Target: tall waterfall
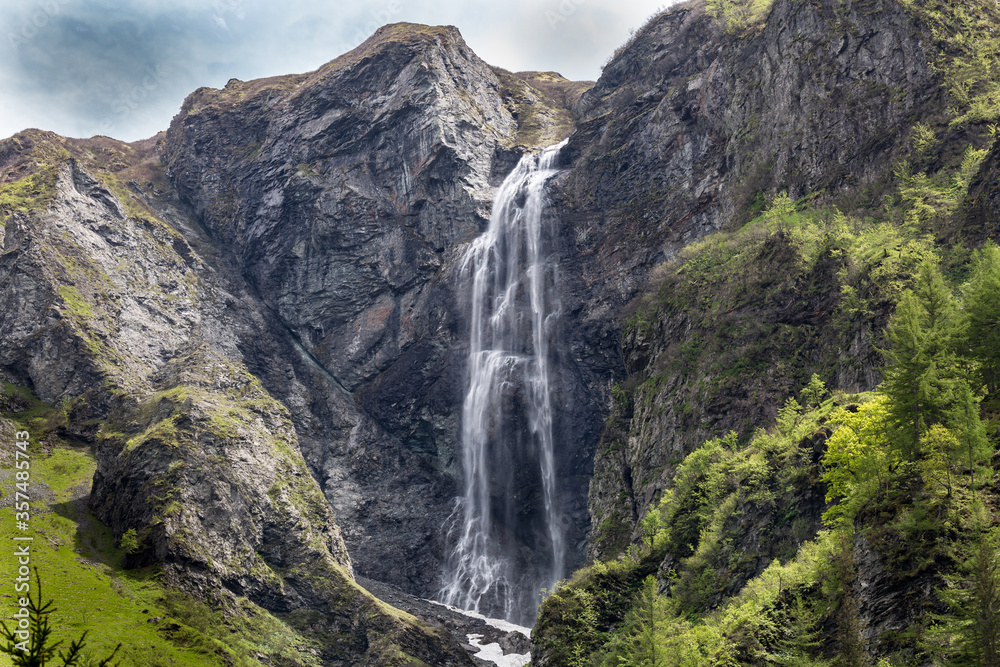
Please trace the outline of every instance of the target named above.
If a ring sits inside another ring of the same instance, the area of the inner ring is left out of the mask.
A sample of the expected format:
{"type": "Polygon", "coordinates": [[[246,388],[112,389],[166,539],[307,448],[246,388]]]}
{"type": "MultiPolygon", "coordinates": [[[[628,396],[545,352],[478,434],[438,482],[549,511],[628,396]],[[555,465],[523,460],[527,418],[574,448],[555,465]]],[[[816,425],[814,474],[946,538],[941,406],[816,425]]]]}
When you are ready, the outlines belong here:
{"type": "Polygon", "coordinates": [[[525,155],[499,188],[486,232],[470,244],[462,260],[461,278],[472,289],[468,297],[470,340],[466,395],[463,403],[460,439],[465,485],[451,520],[453,551],[447,560],[441,599],[453,606],[522,621],[533,616],[540,587],[550,586],[564,576],[564,533],[557,501],[553,425],[551,345],[558,313],[555,266],[546,261],[543,219],[546,183],[557,171],[554,164],[565,141],[538,154],[525,155]]]}

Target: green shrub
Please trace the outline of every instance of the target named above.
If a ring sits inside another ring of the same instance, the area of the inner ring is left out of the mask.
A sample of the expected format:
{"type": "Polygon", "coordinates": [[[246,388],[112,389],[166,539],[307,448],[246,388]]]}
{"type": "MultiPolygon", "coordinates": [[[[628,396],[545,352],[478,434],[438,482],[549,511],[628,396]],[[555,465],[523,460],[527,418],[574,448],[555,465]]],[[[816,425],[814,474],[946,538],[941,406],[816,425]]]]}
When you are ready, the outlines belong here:
{"type": "Polygon", "coordinates": [[[139,541],[136,532],[134,528],[129,528],[122,536],[120,543],[120,549],[126,554],[131,555],[137,553],[140,549],[139,541]]]}

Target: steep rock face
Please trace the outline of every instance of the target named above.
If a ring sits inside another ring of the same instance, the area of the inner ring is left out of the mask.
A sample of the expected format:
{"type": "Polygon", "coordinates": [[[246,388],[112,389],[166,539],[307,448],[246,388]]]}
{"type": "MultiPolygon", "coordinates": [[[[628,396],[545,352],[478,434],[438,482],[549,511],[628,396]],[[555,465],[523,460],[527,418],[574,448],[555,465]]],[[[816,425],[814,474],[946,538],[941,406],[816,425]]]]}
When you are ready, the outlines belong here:
{"type": "Polygon", "coordinates": [[[98,466],[89,506],[120,537],[128,528],[136,530],[141,547],[131,564],[161,562],[167,582],[227,607],[242,597],[286,619],[303,633],[321,640],[324,664],[401,664],[410,658],[428,664],[468,664],[469,658],[446,636],[385,607],[353,582],[352,565],[332,512],[306,466],[288,410],[272,398],[248,370],[243,349],[255,351],[257,362],[285,375],[290,397],[303,400],[316,372],[280,337],[281,327],[182,210],[154,197],[157,155],[108,140],[77,141],[29,131],[4,142],[4,181],[21,175],[18,204],[7,210],[3,253],[0,257],[0,302],[8,314],[1,329],[4,375],[33,388],[42,399],[66,406],[66,436],[97,445],[98,466]],[[25,162],[38,165],[33,176],[18,172],[25,162]],[[144,186],[130,176],[149,177],[144,186]],[[319,611],[322,624],[309,619],[319,611]]]}
{"type": "MultiPolygon", "coordinates": [[[[855,269],[843,259],[842,248],[833,242],[816,258],[805,257],[791,237],[767,234],[689,253],[684,259],[666,264],[656,292],[628,322],[622,343],[630,375],[619,389],[598,450],[589,494],[594,528],[589,549],[594,557],[611,557],[639,536],[638,523],[645,511],[670,483],[676,464],[703,441],[733,431],[744,436],[773,421],[782,402],[797,394],[815,372],[830,386],[853,392],[871,389],[880,381],[879,332],[884,329],[893,305],[866,280],[848,278],[855,269]],[[870,297],[870,309],[854,314],[843,304],[842,291],[851,289],[870,297]]],[[[906,267],[917,266],[919,256],[903,258],[906,267]]]]}
{"type": "MultiPolygon", "coordinates": [[[[601,368],[603,387],[625,372],[639,375],[661,355],[649,346],[669,347],[668,360],[686,343],[693,347],[705,332],[691,331],[690,318],[679,311],[636,339],[626,337],[623,360],[614,342],[622,306],[642,290],[652,267],[709,232],[741,224],[779,189],[793,196],[853,197],[884,176],[902,153],[912,117],[932,112],[942,96],[913,21],[897,3],[864,1],[849,4],[776,2],[765,26],[730,34],[696,2],[679,6],[653,19],[608,63],[599,81],[576,103],[577,128],[564,152],[570,170],[559,182],[554,196],[559,215],[567,289],[581,306],[570,347],[593,368],[601,368]]],[[[657,424],[636,443],[636,466],[602,456],[606,443],[598,447],[590,508],[594,529],[613,516],[634,526],[635,511],[662,490],[665,461],[687,451],[706,435],[735,425],[741,432],[772,417],[783,396],[799,378],[770,382],[767,395],[739,399],[737,386],[712,404],[690,395],[655,407],[657,424]]],[[[847,348],[832,340],[824,355],[837,359],[834,385],[851,390],[869,388],[878,380],[871,368],[878,363],[863,323],[858,323],[847,348]]],[[[795,325],[798,347],[823,326],[836,302],[813,305],[821,310],[795,312],[801,304],[793,300],[764,318],[795,325]]],[[[666,396],[691,381],[679,377],[663,390],[666,396]]],[[[781,343],[771,350],[776,359],[788,351],[781,343]]],[[[824,278],[818,275],[799,278],[808,285],[824,278]]],[[[787,284],[789,299],[802,285],[787,284]]],[[[745,309],[736,319],[757,317],[745,309]]]]}
{"type": "MultiPolygon", "coordinates": [[[[454,28],[386,26],[361,47],[315,72],[195,91],[167,134],[139,158],[127,147],[100,138],[78,146],[53,137],[32,144],[28,135],[17,137],[1,149],[12,180],[32,170],[26,155],[46,151],[46,164],[61,165],[73,154],[72,175],[59,181],[48,248],[60,256],[43,253],[9,271],[11,318],[5,322],[5,365],[47,400],[75,397],[73,428],[106,444],[95,488],[94,506],[118,531],[150,525],[145,558],[189,563],[204,594],[221,584],[289,610],[308,596],[264,578],[248,578],[244,569],[267,574],[257,554],[266,514],[291,512],[269,494],[282,477],[247,478],[253,466],[298,470],[269,441],[232,428],[232,421],[277,429],[290,416],[295,431],[278,439],[301,451],[335,511],[358,570],[424,595],[436,593],[445,549],[443,525],[452,512],[460,472],[454,449],[464,382],[467,333],[455,268],[464,244],[485,227],[494,190],[525,148],[554,143],[572,129],[571,106],[589,84],[569,82],[554,73],[512,73],[487,66],[470,51],[454,28]],[[200,550],[184,536],[191,532],[215,535],[222,544],[246,532],[238,547],[200,550]],[[225,471],[216,440],[227,437],[239,443],[231,453],[251,467],[225,471]],[[208,507],[194,522],[167,517],[183,501],[208,507]],[[236,484],[261,502],[232,504],[219,485],[236,484]],[[260,413],[240,397],[261,392],[281,400],[260,413]],[[168,457],[156,448],[173,439],[185,445],[168,457]],[[222,386],[194,369],[223,369],[222,386]],[[98,434],[96,420],[113,414],[112,431],[98,434]],[[168,165],[169,183],[158,172],[161,156],[168,165]],[[100,220],[93,230],[67,221],[100,220]],[[102,165],[89,175],[80,161],[102,165]],[[142,234],[125,224],[137,218],[142,234]],[[134,496],[159,500],[134,504],[134,496]]],[[[558,371],[562,376],[559,469],[572,568],[582,560],[587,519],[585,502],[591,449],[599,434],[600,408],[594,389],[607,371],[559,348],[558,371]]],[[[29,207],[12,211],[6,234],[9,245],[21,243],[51,203],[44,194],[29,207]]],[[[542,494],[537,472],[516,484],[526,518],[538,513],[542,494]]],[[[532,567],[538,535],[512,525],[526,567],[532,567]]],[[[55,188],[55,176],[47,171],[29,184],[55,188]]],[[[569,317],[559,330],[580,339],[569,317]]],[[[561,304],[578,315],[580,298],[561,304]]],[[[566,254],[561,240],[549,250],[566,254]]]]}
{"type": "Polygon", "coordinates": [[[468,50],[456,30],[389,26],[353,51],[284,90],[233,82],[223,91],[201,90],[189,97],[166,137],[170,176],[182,195],[192,202],[212,233],[233,246],[262,295],[324,365],[339,372],[344,386],[351,391],[384,369],[419,337],[434,337],[421,316],[438,325],[421,287],[442,267],[444,249],[478,234],[489,212],[494,154],[515,133],[514,121],[502,105],[498,83],[491,70],[468,50]]]}
{"type": "MultiPolygon", "coordinates": [[[[357,49],[309,75],[246,84],[233,81],[222,91],[199,90],[189,97],[167,136],[166,152],[170,177],[183,198],[191,204],[213,236],[231,246],[244,273],[328,380],[310,388],[318,396],[354,392],[355,400],[329,408],[316,401],[293,407],[308,459],[343,525],[351,550],[365,575],[409,586],[424,594],[434,593],[443,549],[439,529],[456,493],[453,449],[461,391],[461,358],[456,349],[455,300],[446,281],[433,281],[446,261],[445,248],[475,236],[488,216],[495,153],[513,138],[515,124],[503,107],[494,73],[468,50],[455,30],[389,25],[357,49]]],[[[281,395],[282,378],[263,379],[281,395]]]]}
{"type": "MultiPolygon", "coordinates": [[[[364,44],[311,74],[245,83],[232,80],[224,90],[201,89],[190,96],[167,132],[165,152],[171,181],[214,238],[228,246],[249,281],[325,379],[310,386],[314,400],[299,405],[286,399],[282,379],[251,359],[247,362],[269,390],[289,405],[307,459],[334,508],[358,572],[423,595],[435,594],[446,548],[441,530],[452,509],[461,473],[456,448],[468,342],[457,267],[463,244],[485,229],[495,188],[515,164],[523,144],[555,143],[572,127],[569,106],[587,85],[574,84],[552,73],[512,73],[489,67],[467,48],[456,29],[398,24],[382,28],[364,44]]],[[[599,367],[568,353],[558,363],[564,378],[560,403],[565,405],[560,473],[573,550],[571,566],[581,561],[587,522],[585,500],[591,448],[599,435],[599,378],[607,374],[607,361],[599,367]]],[[[529,516],[541,503],[540,480],[528,477],[519,487],[529,516]]],[[[584,301],[572,295],[562,329],[579,338],[573,321],[584,301]]],[[[529,563],[534,535],[520,534],[529,563]]],[[[551,252],[565,254],[566,243],[555,240],[551,252]]]]}
{"type": "MultiPolygon", "coordinates": [[[[706,12],[704,2],[681,5],[651,20],[609,63],[599,81],[577,103],[578,127],[566,150],[574,169],[559,183],[563,217],[573,228],[580,278],[592,293],[605,295],[604,308],[593,308],[595,322],[615,312],[614,304],[635,296],[654,264],[673,258],[682,247],[714,230],[739,228],[778,191],[850,207],[907,152],[906,137],[914,119],[934,114],[945,94],[930,68],[917,24],[898,2],[884,1],[799,3],[778,0],[764,23],[728,32],[706,12]]],[[[670,476],[671,464],[704,438],[733,428],[744,434],[773,418],[780,403],[816,370],[832,386],[852,391],[870,389],[878,380],[878,357],[868,332],[879,329],[887,313],[879,310],[872,321],[846,322],[845,336],[827,336],[840,296],[829,288],[839,270],[834,257],[802,275],[793,249],[780,240],[759,249],[759,262],[768,268],[748,279],[774,297],[753,305],[723,292],[704,316],[705,303],[674,304],[648,322],[640,314],[625,331],[624,366],[632,376],[596,454],[589,508],[592,516],[591,555],[611,555],[628,543],[643,509],[660,494],[670,476]],[[715,340],[719,325],[727,327],[728,344],[708,351],[704,341],[715,340]],[[791,366],[782,360],[801,353],[804,363],[791,366]],[[634,387],[655,376],[656,380],[633,395],[634,387]],[[796,297],[816,285],[815,298],[796,297]]]]}
{"type": "Polygon", "coordinates": [[[684,244],[731,223],[743,222],[751,201],[781,189],[794,199],[812,193],[848,191],[880,179],[903,150],[912,115],[928,112],[943,93],[930,72],[927,55],[913,21],[896,1],[866,0],[859,2],[775,3],[765,25],[745,33],[726,33],[698,1],[681,5],[651,20],[607,66],[597,84],[583,95],[575,110],[580,122],[567,150],[573,157],[573,172],[564,187],[571,210],[589,224],[576,224],[580,251],[596,252],[621,267],[609,274],[628,288],[633,283],[621,279],[631,266],[669,257],[684,244]]]}
{"type": "Polygon", "coordinates": [[[940,572],[948,570],[950,564],[943,557],[930,566],[915,563],[925,556],[908,545],[890,544],[873,544],[860,534],[854,539],[852,554],[857,574],[852,587],[858,607],[859,624],[864,638],[873,652],[882,652],[892,647],[900,633],[915,625],[927,608],[935,605],[934,589],[940,587],[940,572]],[[898,567],[900,561],[914,567],[908,570],[898,567]]]}

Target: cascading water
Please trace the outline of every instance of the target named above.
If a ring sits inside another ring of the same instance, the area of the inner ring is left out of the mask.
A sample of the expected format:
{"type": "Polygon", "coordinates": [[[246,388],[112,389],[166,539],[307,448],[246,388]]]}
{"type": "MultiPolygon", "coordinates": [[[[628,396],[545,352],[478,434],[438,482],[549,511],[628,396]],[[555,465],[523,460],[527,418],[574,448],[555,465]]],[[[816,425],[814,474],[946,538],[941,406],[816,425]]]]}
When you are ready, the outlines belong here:
{"type": "Polygon", "coordinates": [[[539,590],[563,578],[564,532],[557,500],[553,425],[551,345],[558,314],[554,264],[545,261],[543,218],[546,182],[557,173],[556,160],[565,141],[538,154],[524,156],[498,189],[487,231],[471,243],[462,260],[461,275],[466,284],[471,283],[468,305],[470,336],[469,366],[459,439],[466,485],[450,521],[454,548],[447,561],[441,600],[453,606],[523,622],[533,616],[539,590]]]}

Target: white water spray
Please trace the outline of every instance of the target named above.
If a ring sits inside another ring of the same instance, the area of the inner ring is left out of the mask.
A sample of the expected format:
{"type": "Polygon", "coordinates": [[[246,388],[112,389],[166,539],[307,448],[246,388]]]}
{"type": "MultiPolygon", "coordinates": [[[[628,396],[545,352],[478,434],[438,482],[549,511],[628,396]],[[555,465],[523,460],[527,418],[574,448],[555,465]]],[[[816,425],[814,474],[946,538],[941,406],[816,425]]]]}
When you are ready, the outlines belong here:
{"type": "Polygon", "coordinates": [[[539,587],[552,585],[564,576],[564,533],[556,497],[550,345],[558,315],[558,302],[554,289],[555,267],[548,264],[544,255],[542,217],[546,202],[545,183],[558,172],[554,164],[565,141],[538,154],[524,156],[498,189],[487,231],[470,245],[461,262],[462,280],[471,280],[469,366],[460,437],[465,487],[451,520],[454,549],[447,562],[441,598],[446,604],[478,612],[482,604],[510,619],[523,611],[526,601],[535,602],[539,587]],[[506,522],[496,521],[504,506],[496,497],[498,476],[510,478],[519,466],[536,464],[542,492],[542,510],[550,552],[546,571],[532,581],[514,570],[509,552],[512,511],[507,507],[506,522]],[[535,590],[517,590],[532,585],[535,590]]]}

